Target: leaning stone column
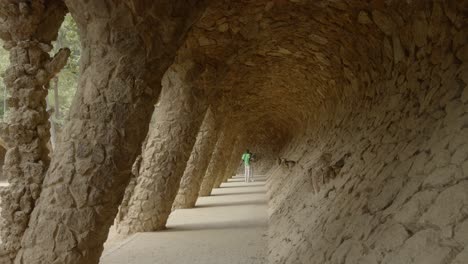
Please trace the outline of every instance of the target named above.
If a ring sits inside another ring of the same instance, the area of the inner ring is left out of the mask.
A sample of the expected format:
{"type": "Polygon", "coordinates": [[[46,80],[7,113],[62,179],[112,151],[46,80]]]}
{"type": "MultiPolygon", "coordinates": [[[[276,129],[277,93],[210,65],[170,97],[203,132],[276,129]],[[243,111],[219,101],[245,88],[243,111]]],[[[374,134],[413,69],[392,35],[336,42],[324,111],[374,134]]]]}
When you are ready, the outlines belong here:
{"type": "Polygon", "coordinates": [[[148,141],[142,155],[143,159],[141,165],[139,176],[128,206],[128,212],[123,221],[117,222],[117,231],[121,234],[127,234],[164,229],[179,187],[180,181],[183,174],[206,110],[206,104],[197,88],[193,87],[187,76],[193,74],[195,65],[191,63],[173,65],[165,75],[163,93],[155,113],[157,120],[148,137],[148,141]]]}
{"type": "Polygon", "coordinates": [[[239,136],[238,140],[237,140],[231,155],[229,165],[228,165],[221,181],[219,181],[216,186],[214,187],[219,188],[222,182],[226,182],[232,175],[237,169],[239,165],[241,162],[241,156],[245,148],[244,137],[240,136],[239,136]]]}
{"type": "Polygon", "coordinates": [[[208,110],[201,128],[198,134],[197,139],[186,167],[181,181],[179,190],[173,205],[173,209],[184,208],[194,208],[198,195],[203,177],[205,174],[215,146],[217,137],[217,131],[215,127],[215,123],[212,112],[208,110]]]}
{"type": "Polygon", "coordinates": [[[109,228],[112,224],[130,177],[131,168],[146,135],[154,104],[159,94],[162,76],[172,62],[187,30],[195,18],[193,14],[197,9],[188,5],[173,5],[174,1],[132,1],[132,6],[125,1],[80,1],[66,0],[67,5],[80,29],[82,48],[80,76],[77,93],[71,107],[69,120],[57,141],[49,169],[43,182],[42,191],[22,240],[22,248],[15,259],[16,263],[38,264],[47,263],[88,264],[98,263],[109,228]]]}
{"type": "Polygon", "coordinates": [[[132,175],[128,185],[127,186],[125,190],[124,196],[121,203],[119,207],[119,210],[115,219],[115,223],[117,224],[125,219],[126,216],[128,212],[128,206],[131,198],[133,194],[134,188],[135,188],[137,183],[137,179],[139,175],[140,167],[142,159],[142,155],[139,155],[136,159],[132,167],[132,175]]]}
{"type": "Polygon", "coordinates": [[[199,196],[208,196],[210,195],[217,177],[220,173],[224,173],[225,167],[227,166],[228,154],[230,154],[232,150],[232,146],[236,137],[236,132],[233,130],[225,127],[217,143],[214,151],[209,165],[205,175],[203,179],[199,194],[199,196]]]}
{"type": "Polygon", "coordinates": [[[0,263],[12,263],[19,249],[22,236],[27,227],[34,205],[39,196],[44,175],[49,165],[48,149],[47,144],[50,138],[48,116],[46,109],[47,84],[60,70],[66,64],[69,54],[69,49],[62,49],[52,58],[48,55],[52,48],[51,43],[56,37],[58,30],[66,12],[66,8],[61,1],[49,1],[47,5],[42,1],[1,1],[0,6],[0,36],[5,42],[5,48],[10,51],[10,65],[5,74],[4,81],[9,93],[8,104],[11,110],[8,124],[1,124],[2,136],[8,146],[3,171],[7,177],[10,185],[1,192],[2,207],[1,238],[3,242],[0,249],[0,263]]]}
{"type": "Polygon", "coordinates": [[[219,173],[217,173],[216,177],[213,184],[213,188],[219,188],[222,183],[224,179],[226,174],[228,174],[228,170],[229,172],[232,165],[232,161],[233,157],[238,150],[239,152],[239,145],[238,147],[239,141],[239,136],[237,136],[234,141],[235,142],[230,149],[230,151],[226,152],[226,159],[225,166],[221,167],[219,173]]]}

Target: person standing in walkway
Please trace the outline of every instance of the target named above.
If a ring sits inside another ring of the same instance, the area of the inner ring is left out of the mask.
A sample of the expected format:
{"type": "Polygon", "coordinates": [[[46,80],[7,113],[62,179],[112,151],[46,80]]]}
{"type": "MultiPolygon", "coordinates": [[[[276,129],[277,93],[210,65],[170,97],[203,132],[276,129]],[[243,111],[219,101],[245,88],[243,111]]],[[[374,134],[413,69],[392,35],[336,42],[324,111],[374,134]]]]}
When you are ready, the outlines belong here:
{"type": "Polygon", "coordinates": [[[253,181],[252,173],[252,169],[251,164],[252,155],[248,149],[243,153],[242,158],[243,163],[244,161],[245,175],[245,182],[249,182],[253,181]]]}

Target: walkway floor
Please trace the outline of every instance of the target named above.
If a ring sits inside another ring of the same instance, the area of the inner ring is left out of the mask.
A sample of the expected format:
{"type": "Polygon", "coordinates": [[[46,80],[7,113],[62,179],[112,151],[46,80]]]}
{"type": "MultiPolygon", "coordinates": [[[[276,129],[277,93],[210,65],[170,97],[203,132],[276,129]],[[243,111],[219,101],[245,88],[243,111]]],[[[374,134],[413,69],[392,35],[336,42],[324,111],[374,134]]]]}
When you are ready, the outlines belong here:
{"type": "Polygon", "coordinates": [[[266,249],[267,206],[264,182],[264,178],[257,177],[256,182],[250,183],[244,183],[242,177],[234,177],[228,183],[224,183],[219,189],[215,189],[212,196],[199,198],[194,209],[180,209],[172,213],[168,221],[167,230],[153,233],[138,233],[117,244],[106,246],[100,264],[183,264],[187,263],[194,264],[256,264],[265,263],[266,249]]]}

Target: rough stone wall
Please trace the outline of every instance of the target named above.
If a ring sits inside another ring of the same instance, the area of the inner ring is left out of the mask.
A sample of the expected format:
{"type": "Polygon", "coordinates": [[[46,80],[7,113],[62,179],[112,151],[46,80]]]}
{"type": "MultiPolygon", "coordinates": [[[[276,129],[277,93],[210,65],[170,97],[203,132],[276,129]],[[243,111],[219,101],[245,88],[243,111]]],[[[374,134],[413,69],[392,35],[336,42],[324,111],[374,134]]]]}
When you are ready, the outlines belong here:
{"type": "Polygon", "coordinates": [[[57,142],[48,172],[45,177],[41,194],[34,209],[22,242],[22,248],[16,259],[16,263],[98,263],[109,228],[113,222],[130,176],[131,167],[140,150],[141,143],[146,135],[150,118],[160,91],[162,76],[172,62],[189,26],[196,18],[201,8],[200,2],[168,1],[149,2],[145,1],[65,1],[80,30],[82,49],[80,78],[77,92],[70,111],[70,118],[57,142]]]}
{"type": "MultiPolygon", "coordinates": [[[[23,249],[16,259],[16,263],[97,263],[107,234],[130,177],[131,167],[140,150],[161,84],[161,79],[183,41],[189,27],[194,24],[181,53],[213,71],[192,84],[197,87],[206,83],[214,88],[213,112],[229,113],[228,123],[218,140],[200,190],[200,195],[209,195],[217,178],[224,176],[238,131],[232,124],[252,129],[249,134],[259,136],[246,141],[254,146],[253,151],[262,155],[256,168],[263,171],[277,158],[284,159],[272,172],[268,183],[271,197],[270,258],[271,263],[466,263],[466,177],[467,29],[467,1],[304,0],[284,1],[255,0],[237,1],[212,1],[200,20],[195,21],[204,1],[179,0],[167,1],[80,1],[64,0],[80,28],[83,46],[82,65],[79,89],[71,110],[70,121],[58,141],[51,164],[22,242],[23,249]],[[287,147],[275,158],[275,153],[287,143],[287,147]]],[[[136,197],[132,217],[141,217],[144,224],[130,225],[150,230],[164,222],[170,209],[185,164],[198,129],[188,129],[190,135],[168,141],[177,161],[164,161],[160,142],[147,148],[151,158],[140,171],[163,170],[158,183],[145,182],[146,177],[141,177],[137,190],[152,186],[157,190],[136,191],[135,195],[166,193],[170,201],[162,205],[163,214],[139,214],[148,206],[153,210],[164,197],[148,200],[136,197]]],[[[27,3],[40,4],[53,1],[11,1],[1,2],[2,12],[12,6],[17,19],[8,29],[18,26],[20,36],[34,37],[40,43],[52,35],[47,31],[30,32],[27,3]]],[[[163,135],[168,131],[184,131],[192,120],[159,119],[163,135]]],[[[2,22],[0,29],[2,39],[10,37],[2,22]]],[[[33,41],[34,49],[45,48],[33,41]]],[[[15,140],[29,134],[18,133],[15,140]]],[[[169,114],[180,119],[180,113],[169,114]]]]}
{"type": "MultiPolygon", "coordinates": [[[[282,137],[279,138],[274,136],[270,136],[267,141],[261,141],[260,139],[260,144],[254,146],[249,150],[254,154],[254,158],[251,164],[254,175],[260,175],[265,176],[274,166],[278,165],[278,159],[282,157],[279,154],[280,150],[287,144],[282,137]]],[[[283,166],[287,166],[285,163],[283,166]]]]}
{"type": "Polygon", "coordinates": [[[46,109],[46,101],[48,82],[65,64],[69,55],[69,49],[62,49],[52,59],[48,52],[52,49],[51,42],[56,38],[58,30],[66,12],[64,4],[59,1],[51,1],[46,4],[39,1],[26,2],[20,1],[1,1],[0,6],[0,18],[2,22],[0,26],[0,36],[5,42],[5,47],[10,53],[10,65],[6,71],[4,81],[9,93],[7,101],[11,110],[8,124],[1,124],[1,134],[7,145],[7,151],[3,165],[3,176],[8,179],[10,184],[8,188],[3,188],[1,195],[2,206],[1,235],[2,242],[0,252],[0,263],[11,263],[20,247],[21,238],[27,226],[34,204],[39,196],[44,175],[49,165],[48,149],[47,144],[50,138],[48,116],[46,109]]]}
{"type": "Polygon", "coordinates": [[[468,37],[466,29],[466,9],[457,9],[447,1],[435,1],[426,6],[420,6],[414,16],[405,16],[405,24],[395,33],[392,28],[395,19],[404,19],[390,12],[373,11],[370,19],[365,11],[358,17],[365,23],[375,23],[385,34],[379,56],[383,58],[382,69],[367,78],[354,67],[357,86],[367,86],[369,96],[358,96],[333,107],[323,106],[320,117],[312,123],[306,135],[296,138],[280,155],[294,162],[290,166],[280,165],[271,170],[268,184],[270,200],[269,245],[269,263],[351,263],[388,264],[411,263],[462,264],[468,261],[468,70],[468,37]],[[414,32],[405,38],[405,32],[414,32]]]}
{"type": "Polygon", "coordinates": [[[120,234],[131,234],[137,232],[152,231],[164,229],[179,187],[180,181],[194,145],[207,108],[207,104],[198,88],[193,86],[193,80],[198,74],[197,65],[190,61],[175,64],[167,71],[163,80],[163,92],[155,112],[156,120],[148,136],[148,140],[142,154],[142,159],[136,185],[128,205],[128,212],[123,220],[116,222],[117,229],[120,234]]]}
{"type": "Polygon", "coordinates": [[[173,209],[184,208],[193,208],[196,202],[202,181],[212,156],[218,135],[218,131],[215,126],[215,121],[212,113],[209,108],[199,132],[193,149],[181,180],[179,190],[173,205],[173,209]]]}

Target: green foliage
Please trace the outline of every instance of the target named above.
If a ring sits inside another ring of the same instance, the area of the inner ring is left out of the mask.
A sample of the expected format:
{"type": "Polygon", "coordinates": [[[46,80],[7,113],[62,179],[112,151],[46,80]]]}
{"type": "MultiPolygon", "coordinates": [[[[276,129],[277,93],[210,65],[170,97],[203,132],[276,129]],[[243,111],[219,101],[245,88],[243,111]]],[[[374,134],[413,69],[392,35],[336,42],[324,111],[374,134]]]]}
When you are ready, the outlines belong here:
{"type": "MultiPolygon", "coordinates": [[[[60,115],[56,123],[63,124],[65,118],[68,114],[72,101],[76,91],[79,71],[79,62],[81,53],[81,49],[77,25],[69,14],[68,16],[67,14],[59,32],[57,41],[54,42],[53,55],[61,48],[67,47],[71,50],[71,54],[65,67],[57,76],[59,81],[58,86],[59,95],[60,115]]],[[[50,89],[48,98],[49,102],[54,102],[54,94],[53,89],[50,89]]],[[[54,83],[51,83],[51,88],[53,87],[54,83]]]]}
{"type": "MultiPolygon", "coordinates": [[[[60,115],[56,122],[60,124],[63,124],[65,118],[68,114],[70,106],[76,90],[79,70],[79,62],[81,51],[78,30],[76,24],[70,15],[67,14],[59,32],[57,41],[53,42],[54,48],[51,52],[51,57],[61,48],[67,47],[71,50],[71,54],[67,64],[63,70],[57,76],[59,81],[58,85],[59,95],[60,115]]],[[[3,119],[5,115],[4,110],[4,96],[5,88],[2,76],[9,65],[9,52],[2,48],[4,44],[0,41],[0,68],[0,119],[3,119]]],[[[50,89],[48,98],[49,102],[53,103],[55,98],[53,89],[50,89]]],[[[54,83],[51,83],[51,88],[53,87],[54,83]]]]}
{"type": "Polygon", "coordinates": [[[4,112],[5,107],[4,104],[5,99],[4,101],[5,86],[3,80],[3,75],[9,64],[9,53],[3,47],[3,43],[0,39],[0,46],[1,44],[0,51],[0,119],[4,117],[5,113],[4,112]]]}

